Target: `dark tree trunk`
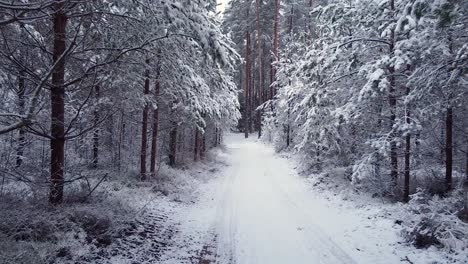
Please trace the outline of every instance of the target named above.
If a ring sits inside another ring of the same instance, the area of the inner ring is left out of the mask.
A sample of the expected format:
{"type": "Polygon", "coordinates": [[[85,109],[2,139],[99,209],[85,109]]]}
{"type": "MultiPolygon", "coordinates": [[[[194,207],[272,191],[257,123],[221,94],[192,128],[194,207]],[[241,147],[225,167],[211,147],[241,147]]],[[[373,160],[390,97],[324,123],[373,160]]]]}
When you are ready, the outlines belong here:
{"type": "MultiPolygon", "coordinates": [[[[393,127],[396,121],[396,109],[397,101],[395,92],[396,92],[395,70],[394,66],[390,66],[388,70],[389,70],[389,80],[390,86],[388,96],[389,105],[390,109],[390,125],[389,127],[391,131],[390,140],[390,156],[391,172],[390,172],[392,188],[394,192],[397,185],[398,177],[398,158],[396,137],[396,133],[393,127]]],[[[395,47],[395,30],[392,28],[389,43],[390,41],[389,53],[393,54],[395,47]]],[[[395,11],[394,0],[390,0],[390,6],[392,11],[395,11]]]]}
{"type": "Polygon", "coordinates": [[[398,155],[397,150],[396,133],[393,129],[393,125],[395,124],[396,118],[396,97],[394,94],[394,89],[390,90],[389,100],[391,109],[391,113],[390,118],[391,124],[390,129],[392,130],[390,138],[391,142],[390,143],[390,157],[391,171],[390,173],[393,187],[396,187],[398,178],[398,155]]]}
{"type": "MultiPolygon", "coordinates": [[[[97,107],[94,112],[94,124],[95,128],[93,134],[93,167],[97,169],[98,164],[99,152],[99,134],[100,130],[98,126],[99,126],[100,115],[99,110],[97,107]]],[[[100,93],[100,87],[96,85],[95,90],[96,101],[97,105],[99,103],[100,93]]]]}
{"type": "MultiPolygon", "coordinates": [[[[151,159],[150,170],[153,175],[155,174],[155,171],[157,159],[157,142],[158,138],[159,122],[159,101],[158,102],[158,106],[153,112],[153,127],[152,134],[151,155],[151,159]]],[[[159,99],[160,91],[160,85],[159,78],[156,82],[155,91],[155,95],[157,99],[158,101],[159,99]]],[[[159,71],[158,73],[158,79],[159,77],[159,71]]]]}
{"type": "MultiPolygon", "coordinates": [[[[404,189],[404,202],[409,202],[410,184],[410,169],[411,147],[411,134],[408,130],[405,140],[405,145],[406,143],[405,150],[405,162],[404,189]]],[[[411,123],[411,121],[410,117],[411,117],[410,105],[408,103],[407,107],[406,112],[406,123],[409,127],[411,123]]],[[[406,88],[406,96],[408,96],[410,92],[410,89],[408,85],[406,88]]],[[[408,73],[409,73],[411,69],[411,65],[408,65],[407,68],[408,73]]]]}
{"type": "Polygon", "coordinates": [[[446,137],[445,152],[446,160],[445,158],[446,174],[446,190],[450,192],[453,188],[452,183],[453,158],[453,111],[452,107],[448,107],[447,109],[446,118],[446,137]]]}
{"type": "Polygon", "coordinates": [[[256,94],[255,87],[255,72],[252,77],[252,72],[250,72],[250,76],[249,81],[250,79],[249,98],[249,132],[252,133],[254,132],[254,121],[252,115],[253,117],[253,111],[255,103],[255,98],[256,94]]]}
{"type": "Polygon", "coordinates": [[[199,137],[199,131],[198,127],[195,128],[194,145],[194,161],[198,161],[199,157],[199,151],[200,153],[199,146],[200,148],[199,137]]]}
{"type": "MultiPolygon", "coordinates": [[[[24,114],[25,102],[25,97],[24,99],[25,93],[25,74],[24,70],[19,72],[18,85],[18,89],[17,93],[18,97],[18,102],[19,112],[22,116],[24,114]]],[[[18,168],[22,165],[23,161],[24,150],[25,144],[25,130],[23,127],[19,129],[18,140],[17,152],[16,161],[16,167],[18,168]]]]}
{"type": "Polygon", "coordinates": [[[465,155],[465,181],[467,181],[468,183],[468,147],[467,147],[465,155]]]}
{"type": "Polygon", "coordinates": [[[213,146],[216,147],[218,146],[218,132],[219,134],[218,129],[219,131],[218,127],[215,127],[215,133],[214,142],[213,146]]]}
{"type": "Polygon", "coordinates": [[[262,133],[261,118],[261,110],[257,110],[257,118],[258,134],[258,138],[261,138],[262,133]]]}
{"type": "Polygon", "coordinates": [[[204,160],[206,155],[206,132],[202,134],[201,144],[200,149],[201,149],[200,154],[202,160],[204,160]]]}
{"type": "Polygon", "coordinates": [[[463,185],[464,198],[465,202],[464,209],[466,215],[468,215],[468,148],[466,149],[465,158],[465,179],[463,185]]]}
{"type": "MultiPolygon", "coordinates": [[[[141,149],[140,162],[140,174],[141,180],[146,180],[146,168],[147,146],[147,137],[148,119],[149,106],[145,101],[145,106],[143,110],[142,131],[141,149]]],[[[144,92],[145,98],[149,93],[149,87],[150,85],[149,74],[148,70],[147,70],[145,82],[144,87],[144,92]]],[[[146,61],[147,67],[149,67],[149,61],[146,61]]]]}
{"type": "Polygon", "coordinates": [[[119,132],[118,152],[118,168],[119,172],[121,168],[121,161],[122,147],[122,143],[124,138],[125,126],[124,113],[122,110],[121,116],[121,120],[119,132]]]}
{"type": "Polygon", "coordinates": [[[294,21],[294,6],[291,6],[291,14],[289,18],[288,34],[291,36],[292,36],[293,30],[292,32],[294,21]]]}
{"type": "Polygon", "coordinates": [[[250,34],[247,30],[246,35],[246,63],[245,76],[246,74],[245,81],[245,120],[244,128],[245,138],[248,138],[249,134],[250,127],[249,122],[250,124],[250,114],[251,108],[250,103],[251,105],[250,94],[250,44],[251,46],[250,39],[250,34]]]}
{"type": "Polygon", "coordinates": [[[65,104],[64,100],[65,90],[64,86],[65,76],[65,58],[60,59],[66,50],[66,29],[68,18],[64,10],[65,6],[63,1],[56,0],[54,6],[55,12],[53,16],[54,48],[53,46],[53,62],[56,66],[52,75],[52,86],[50,91],[51,105],[51,133],[52,139],[50,140],[51,156],[50,165],[51,183],[49,197],[49,202],[53,204],[60,204],[63,200],[64,168],[65,155],[64,151],[65,145],[65,126],[64,121],[65,104]]]}
{"type": "MultiPolygon", "coordinates": [[[[274,43],[273,45],[274,49],[273,53],[275,57],[274,60],[277,61],[279,60],[278,44],[279,42],[279,27],[278,29],[279,21],[278,23],[279,15],[279,0],[275,0],[274,17],[274,43]]],[[[271,67],[272,73],[272,79],[271,83],[276,79],[276,67],[271,67]]],[[[270,99],[273,99],[274,95],[275,91],[276,92],[272,84],[271,84],[270,85],[270,99]]]]}
{"type": "MultiPolygon", "coordinates": [[[[405,141],[406,146],[405,147],[405,165],[404,186],[404,201],[407,202],[409,201],[410,183],[410,170],[411,140],[411,135],[409,132],[406,136],[405,141]]],[[[410,124],[410,114],[409,110],[407,110],[406,121],[407,124],[410,124]]]]}
{"type": "Polygon", "coordinates": [[[170,137],[169,156],[169,164],[171,167],[175,167],[176,165],[177,144],[177,126],[175,123],[174,126],[171,131],[170,133],[170,137]]]}
{"type": "MultiPolygon", "coordinates": [[[[258,79],[258,83],[256,91],[256,107],[257,107],[263,102],[261,102],[263,86],[263,74],[262,53],[260,23],[260,0],[256,0],[256,20],[257,42],[257,64],[259,77],[258,79]]],[[[257,120],[258,138],[262,137],[261,136],[261,114],[260,110],[256,110],[257,114],[256,122],[257,120]]]]}
{"type": "MultiPolygon", "coordinates": [[[[270,65],[270,82],[268,98],[270,100],[272,100],[274,95],[273,94],[273,85],[275,73],[274,72],[273,60],[271,60],[270,65]]],[[[271,110],[273,113],[273,108],[271,110]]]]}
{"type": "MultiPolygon", "coordinates": [[[[291,102],[288,102],[287,117],[286,134],[286,147],[289,147],[291,142],[291,128],[290,123],[291,102]]],[[[291,84],[291,81],[288,82],[291,84]]]]}

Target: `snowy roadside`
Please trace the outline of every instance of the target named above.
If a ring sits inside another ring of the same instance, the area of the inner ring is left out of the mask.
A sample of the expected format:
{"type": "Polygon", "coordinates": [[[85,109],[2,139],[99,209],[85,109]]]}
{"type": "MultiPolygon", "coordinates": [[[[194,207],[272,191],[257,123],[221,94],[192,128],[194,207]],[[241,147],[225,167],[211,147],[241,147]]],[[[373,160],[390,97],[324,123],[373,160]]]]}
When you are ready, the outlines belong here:
{"type": "MultiPolygon", "coordinates": [[[[222,156],[223,150],[216,149],[207,155],[206,161],[195,163],[183,168],[174,169],[163,165],[159,172],[159,177],[146,182],[137,181],[136,176],[128,173],[120,175],[114,174],[104,181],[87,201],[70,201],[59,207],[52,207],[40,201],[46,201],[46,197],[26,197],[3,195],[0,205],[0,263],[110,263],[114,264],[139,263],[159,263],[166,250],[183,247],[175,238],[186,225],[180,223],[189,210],[195,210],[205,185],[209,184],[223,165],[222,156]]],[[[195,258],[198,253],[196,248],[190,257],[195,258]]]]}
{"type": "Polygon", "coordinates": [[[208,174],[200,172],[201,177],[205,177],[205,182],[201,184],[198,189],[200,193],[196,202],[182,210],[175,217],[180,220],[179,232],[174,236],[173,243],[161,258],[160,264],[189,264],[194,263],[198,264],[213,263],[216,252],[217,234],[216,225],[221,213],[220,203],[219,199],[225,191],[229,188],[228,179],[225,174],[229,154],[224,150],[218,150],[213,152],[218,162],[217,166],[211,168],[208,174]]]}
{"type": "MultiPolygon", "coordinates": [[[[311,196],[309,207],[311,211],[317,213],[316,224],[326,231],[343,250],[359,263],[383,263],[435,264],[450,263],[468,263],[468,245],[458,245],[458,250],[450,250],[433,246],[419,249],[404,240],[405,221],[414,224],[414,212],[410,212],[409,206],[401,203],[390,203],[378,198],[372,197],[367,193],[357,191],[349,182],[337,180],[345,178],[343,168],[334,169],[318,174],[307,172],[304,168],[303,161],[304,159],[291,153],[281,153],[282,157],[291,161],[292,165],[306,184],[311,196]]],[[[463,228],[467,230],[466,224],[463,228]]]]}

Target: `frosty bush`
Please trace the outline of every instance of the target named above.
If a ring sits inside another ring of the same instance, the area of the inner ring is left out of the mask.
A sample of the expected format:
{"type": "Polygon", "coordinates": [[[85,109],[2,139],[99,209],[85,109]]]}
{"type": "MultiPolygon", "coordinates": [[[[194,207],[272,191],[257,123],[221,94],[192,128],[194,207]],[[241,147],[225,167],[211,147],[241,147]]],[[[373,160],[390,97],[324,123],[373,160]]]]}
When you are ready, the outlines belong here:
{"type": "Polygon", "coordinates": [[[456,192],[451,196],[444,198],[437,196],[432,197],[420,189],[414,194],[407,208],[411,213],[406,216],[408,220],[404,221],[404,227],[403,232],[406,240],[418,248],[426,248],[432,246],[444,247],[449,250],[457,252],[465,250],[468,243],[468,225],[460,220],[457,215],[458,211],[463,207],[463,197],[461,192],[456,192]]]}

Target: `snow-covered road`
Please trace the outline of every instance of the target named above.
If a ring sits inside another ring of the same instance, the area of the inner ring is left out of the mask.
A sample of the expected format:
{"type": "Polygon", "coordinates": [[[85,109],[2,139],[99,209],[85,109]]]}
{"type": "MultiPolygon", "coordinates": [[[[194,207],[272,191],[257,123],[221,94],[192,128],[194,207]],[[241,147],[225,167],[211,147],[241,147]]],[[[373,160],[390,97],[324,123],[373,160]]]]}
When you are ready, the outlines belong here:
{"type": "Polygon", "coordinates": [[[312,263],[355,263],[353,259],[338,246],[329,235],[325,233],[315,223],[317,219],[321,217],[321,211],[311,211],[308,205],[311,201],[309,192],[288,161],[274,155],[272,148],[250,140],[239,140],[240,135],[231,135],[227,140],[227,144],[231,152],[231,166],[226,173],[227,182],[220,206],[219,221],[217,225],[218,239],[217,253],[220,257],[220,263],[229,263],[229,259],[239,264],[312,263]]]}
{"type": "Polygon", "coordinates": [[[227,151],[219,151],[215,153],[217,168],[210,173],[199,171],[198,175],[206,175],[206,182],[200,189],[199,200],[180,215],[180,230],[175,238],[174,247],[166,253],[161,263],[168,264],[190,263],[195,264],[351,264],[435,263],[438,253],[434,250],[417,250],[404,244],[398,233],[399,227],[392,218],[389,212],[376,200],[345,193],[340,194],[314,187],[312,183],[315,177],[307,179],[298,175],[294,161],[279,156],[272,147],[251,138],[246,140],[242,134],[232,134],[225,137],[227,151]]]}

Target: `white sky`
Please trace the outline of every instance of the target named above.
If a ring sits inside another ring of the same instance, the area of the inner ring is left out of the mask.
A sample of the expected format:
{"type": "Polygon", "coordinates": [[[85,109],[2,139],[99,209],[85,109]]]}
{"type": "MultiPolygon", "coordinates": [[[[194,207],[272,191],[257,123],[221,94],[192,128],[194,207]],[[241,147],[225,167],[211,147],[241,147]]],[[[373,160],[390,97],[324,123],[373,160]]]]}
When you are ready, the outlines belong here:
{"type": "Polygon", "coordinates": [[[219,5],[217,7],[218,11],[224,12],[224,10],[226,6],[226,4],[231,0],[217,0],[219,5]]]}

